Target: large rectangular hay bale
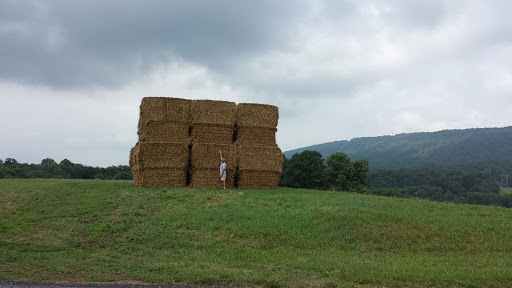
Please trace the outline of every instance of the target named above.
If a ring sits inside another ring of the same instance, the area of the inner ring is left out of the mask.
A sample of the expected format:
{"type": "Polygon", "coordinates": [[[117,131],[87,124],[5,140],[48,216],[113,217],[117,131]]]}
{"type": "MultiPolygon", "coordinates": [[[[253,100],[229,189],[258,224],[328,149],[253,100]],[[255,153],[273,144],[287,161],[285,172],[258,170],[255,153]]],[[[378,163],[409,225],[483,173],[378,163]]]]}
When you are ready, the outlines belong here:
{"type": "Polygon", "coordinates": [[[238,164],[238,168],[241,170],[257,170],[274,171],[281,172],[282,170],[283,158],[282,153],[280,148],[276,146],[259,146],[237,145],[238,155],[239,155],[238,164]]]}
{"type": "Polygon", "coordinates": [[[189,152],[189,146],[183,143],[158,143],[138,142],[133,153],[133,159],[130,164],[132,169],[139,165],[140,169],[153,168],[188,168],[189,152]]]}
{"type": "Polygon", "coordinates": [[[237,105],[236,114],[236,121],[239,126],[251,126],[272,128],[276,128],[278,124],[279,114],[278,107],[271,105],[263,104],[245,103],[241,103],[237,105]]]}
{"type": "Polygon", "coordinates": [[[190,100],[177,98],[155,97],[144,97],[140,106],[139,129],[148,121],[164,121],[190,124],[191,120],[191,109],[192,101],[190,100]]]}
{"type": "Polygon", "coordinates": [[[234,126],[235,122],[236,110],[236,104],[233,102],[224,101],[204,100],[193,100],[192,103],[191,112],[192,124],[196,124],[200,123],[205,124],[214,124],[221,125],[234,126]]]}
{"type": "Polygon", "coordinates": [[[233,140],[234,126],[228,125],[196,124],[191,125],[191,135],[193,142],[207,143],[226,144],[232,144],[233,140]]]}
{"type": "MultiPolygon", "coordinates": [[[[199,188],[222,188],[222,183],[220,180],[220,172],[218,167],[216,168],[195,168],[191,170],[190,184],[189,185],[190,187],[199,188]]],[[[234,188],[235,171],[234,169],[227,169],[226,174],[226,188],[234,188]]]]}
{"type": "Polygon", "coordinates": [[[275,171],[255,170],[238,170],[238,188],[243,188],[266,189],[277,189],[279,184],[280,172],[275,171]]]}
{"type": "Polygon", "coordinates": [[[173,122],[161,121],[156,121],[150,120],[140,126],[138,131],[139,137],[139,141],[144,142],[175,142],[184,143],[188,145],[191,140],[189,133],[190,128],[189,124],[173,122]]]}
{"type": "Polygon", "coordinates": [[[215,168],[218,170],[220,166],[220,158],[219,151],[221,151],[223,158],[225,158],[227,169],[236,169],[238,159],[236,146],[232,144],[224,144],[202,143],[195,142],[192,144],[190,162],[192,168],[215,168]]]}
{"type": "Polygon", "coordinates": [[[236,139],[235,144],[240,145],[265,146],[276,146],[276,133],[277,129],[275,128],[262,127],[248,126],[239,126],[237,130],[236,139]]]}
{"type": "Polygon", "coordinates": [[[136,186],[147,187],[181,186],[182,187],[186,186],[187,182],[187,168],[169,168],[165,167],[163,168],[144,168],[140,170],[137,180],[134,179],[134,183],[136,186]]]}

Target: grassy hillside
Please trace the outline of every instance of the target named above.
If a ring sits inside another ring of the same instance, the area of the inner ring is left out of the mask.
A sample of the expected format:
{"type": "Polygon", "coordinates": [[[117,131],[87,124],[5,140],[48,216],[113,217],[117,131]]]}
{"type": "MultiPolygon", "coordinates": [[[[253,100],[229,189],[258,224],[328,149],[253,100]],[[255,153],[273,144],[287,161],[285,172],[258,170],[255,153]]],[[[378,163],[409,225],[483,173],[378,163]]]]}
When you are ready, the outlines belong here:
{"type": "Polygon", "coordinates": [[[354,159],[360,159],[364,158],[369,160],[371,168],[398,168],[428,166],[443,166],[466,165],[478,163],[486,163],[487,167],[490,163],[506,161],[499,166],[509,166],[512,160],[512,126],[502,128],[487,128],[456,130],[446,130],[435,132],[401,134],[393,136],[383,136],[377,137],[355,138],[349,141],[339,141],[327,143],[286,151],[285,155],[289,158],[294,154],[306,150],[314,150],[320,152],[325,157],[336,152],[344,152],[354,159]]]}
{"type": "Polygon", "coordinates": [[[269,287],[448,287],[510,287],[512,279],[512,209],[454,204],[356,194],[292,189],[262,190],[232,190],[176,188],[136,188],[128,181],[72,180],[5,180],[0,180],[0,280],[67,281],[110,281],[133,280],[162,283],[261,285],[269,287]]]}

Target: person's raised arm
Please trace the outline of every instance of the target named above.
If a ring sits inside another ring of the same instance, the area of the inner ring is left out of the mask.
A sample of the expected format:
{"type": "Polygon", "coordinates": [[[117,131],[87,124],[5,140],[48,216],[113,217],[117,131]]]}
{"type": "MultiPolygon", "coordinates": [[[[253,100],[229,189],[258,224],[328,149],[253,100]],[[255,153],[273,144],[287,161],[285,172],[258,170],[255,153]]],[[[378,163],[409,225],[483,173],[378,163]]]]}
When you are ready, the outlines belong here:
{"type": "Polygon", "coordinates": [[[222,155],[221,151],[219,150],[220,156],[221,162],[223,158],[222,155]]]}

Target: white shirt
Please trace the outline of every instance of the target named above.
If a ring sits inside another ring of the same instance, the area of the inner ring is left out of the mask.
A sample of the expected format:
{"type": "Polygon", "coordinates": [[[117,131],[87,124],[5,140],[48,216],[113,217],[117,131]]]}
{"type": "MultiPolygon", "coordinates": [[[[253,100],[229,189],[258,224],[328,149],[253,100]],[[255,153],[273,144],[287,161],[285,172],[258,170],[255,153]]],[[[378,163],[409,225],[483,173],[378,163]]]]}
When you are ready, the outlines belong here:
{"type": "Polygon", "coordinates": [[[221,163],[220,168],[220,174],[222,174],[224,170],[225,172],[226,168],[226,163],[224,162],[225,163],[221,163]]]}

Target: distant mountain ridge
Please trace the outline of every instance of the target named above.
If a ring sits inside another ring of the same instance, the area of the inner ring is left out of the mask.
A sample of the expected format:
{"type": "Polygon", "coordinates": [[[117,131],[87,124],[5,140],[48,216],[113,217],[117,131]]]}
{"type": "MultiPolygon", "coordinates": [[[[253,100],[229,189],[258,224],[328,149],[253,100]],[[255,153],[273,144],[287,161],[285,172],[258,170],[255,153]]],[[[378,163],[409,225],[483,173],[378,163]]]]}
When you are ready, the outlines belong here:
{"type": "Polygon", "coordinates": [[[351,159],[368,159],[370,168],[379,169],[436,166],[444,166],[467,165],[486,162],[506,161],[512,163],[512,126],[500,128],[475,128],[459,130],[444,130],[436,132],[425,132],[400,134],[393,136],[386,136],[355,138],[350,140],[337,141],[305,147],[283,152],[288,159],[294,154],[307,150],[314,150],[319,152],[325,157],[336,152],[346,152],[351,159]]]}

